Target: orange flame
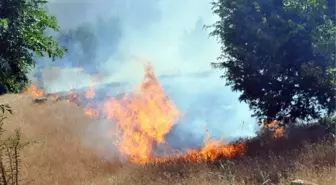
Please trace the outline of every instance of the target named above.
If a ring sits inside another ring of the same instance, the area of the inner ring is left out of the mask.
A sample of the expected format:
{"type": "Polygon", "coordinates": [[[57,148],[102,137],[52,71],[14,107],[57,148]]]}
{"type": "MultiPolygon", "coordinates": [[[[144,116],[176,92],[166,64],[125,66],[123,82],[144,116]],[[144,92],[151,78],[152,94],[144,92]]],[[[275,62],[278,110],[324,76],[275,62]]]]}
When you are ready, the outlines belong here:
{"type": "Polygon", "coordinates": [[[36,98],[40,97],[44,97],[45,95],[44,91],[40,90],[36,84],[34,84],[32,85],[23,92],[23,94],[30,95],[36,98]]]}
{"type": "Polygon", "coordinates": [[[284,128],[280,126],[278,121],[275,120],[271,122],[264,125],[264,127],[270,129],[272,132],[273,130],[273,138],[275,138],[276,139],[281,137],[284,136],[284,128]]]}
{"type": "Polygon", "coordinates": [[[214,161],[220,157],[231,158],[245,153],[245,143],[234,145],[225,145],[224,143],[216,141],[209,141],[201,151],[191,150],[186,155],[176,155],[166,158],[154,157],[153,150],[155,144],[165,144],[165,136],[170,132],[172,128],[177,122],[181,114],[177,109],[174,104],[167,96],[156,77],[151,66],[147,64],[144,78],[139,91],[132,94],[127,94],[120,100],[114,99],[114,98],[105,103],[104,109],[107,118],[118,124],[122,131],[122,140],[119,147],[122,153],[129,157],[130,162],[143,164],[150,163],[158,163],[176,159],[182,159],[188,161],[198,162],[205,161],[214,161]]]}
{"type": "Polygon", "coordinates": [[[86,96],[87,99],[93,99],[95,96],[95,83],[92,79],[91,84],[91,88],[87,91],[85,96],[86,96]]]}
{"type": "MultiPolygon", "coordinates": [[[[176,161],[180,159],[191,162],[197,163],[205,161],[214,161],[220,158],[229,158],[244,155],[246,148],[246,143],[242,143],[231,145],[227,145],[222,142],[211,140],[210,137],[201,150],[190,150],[185,154],[175,154],[171,149],[169,157],[159,157],[155,156],[155,146],[167,145],[165,138],[168,133],[172,130],[173,126],[177,124],[181,114],[172,101],[167,96],[164,90],[155,75],[151,66],[146,64],[144,78],[140,87],[137,91],[127,94],[120,99],[112,98],[105,102],[103,111],[99,111],[87,105],[84,105],[85,114],[92,118],[96,118],[104,114],[104,116],[115,124],[121,132],[108,130],[106,133],[110,138],[121,137],[119,143],[113,142],[118,146],[121,153],[128,158],[129,162],[140,164],[157,163],[176,161]]],[[[92,81],[90,89],[84,94],[79,94],[74,91],[70,91],[65,95],[61,96],[56,94],[50,94],[50,96],[57,97],[58,100],[62,99],[68,102],[79,104],[82,99],[90,100],[94,98],[96,94],[94,81],[92,81]]],[[[25,94],[30,94],[36,97],[44,96],[46,94],[36,86],[32,86],[25,94]]]]}
{"type": "Polygon", "coordinates": [[[204,147],[203,147],[201,151],[193,151],[189,152],[185,158],[186,160],[198,162],[204,162],[208,161],[213,162],[221,158],[226,158],[226,159],[244,155],[246,150],[246,145],[245,143],[241,143],[233,145],[226,145],[222,142],[217,141],[213,141],[209,143],[204,147]]]}
{"type": "Polygon", "coordinates": [[[130,161],[137,163],[142,163],[148,161],[152,155],[153,150],[153,146],[155,143],[160,144],[165,143],[165,135],[169,133],[172,128],[177,122],[180,113],[176,108],[173,102],[169,100],[163,89],[160,85],[150,65],[146,65],[146,73],[143,82],[139,91],[132,94],[125,95],[121,100],[111,99],[105,103],[105,111],[107,118],[115,122],[122,130],[122,141],[120,145],[120,151],[124,154],[130,157],[130,161]]]}
{"type": "Polygon", "coordinates": [[[79,107],[79,103],[82,98],[80,95],[81,94],[76,93],[75,90],[69,90],[71,91],[67,92],[65,96],[65,100],[69,103],[73,103],[78,105],[79,107]]]}
{"type": "Polygon", "coordinates": [[[234,144],[226,145],[222,142],[216,141],[212,141],[214,142],[208,143],[200,150],[190,149],[187,153],[183,154],[172,155],[168,157],[158,157],[150,158],[150,160],[146,161],[142,161],[141,165],[142,164],[158,164],[176,162],[182,161],[186,162],[195,163],[209,162],[213,162],[220,159],[230,159],[236,157],[242,156],[245,154],[246,150],[247,147],[245,142],[234,144]]]}
{"type": "MultiPolygon", "coordinates": [[[[80,100],[83,98],[82,95],[77,93],[73,90],[71,90],[64,95],[62,96],[58,94],[46,94],[43,90],[39,89],[37,85],[33,84],[22,93],[22,94],[26,95],[30,95],[36,98],[41,97],[51,97],[55,99],[56,101],[63,100],[64,100],[69,103],[74,103],[78,105],[80,104],[80,100]]],[[[93,118],[97,118],[99,114],[99,111],[95,109],[91,108],[90,108],[86,106],[84,109],[86,115],[93,118]]],[[[90,99],[94,98],[95,96],[94,82],[92,80],[91,84],[91,88],[85,93],[85,98],[90,99]]]]}
{"type": "Polygon", "coordinates": [[[86,115],[87,115],[92,118],[97,118],[99,115],[99,111],[95,109],[91,108],[85,108],[84,110],[86,115]]]}

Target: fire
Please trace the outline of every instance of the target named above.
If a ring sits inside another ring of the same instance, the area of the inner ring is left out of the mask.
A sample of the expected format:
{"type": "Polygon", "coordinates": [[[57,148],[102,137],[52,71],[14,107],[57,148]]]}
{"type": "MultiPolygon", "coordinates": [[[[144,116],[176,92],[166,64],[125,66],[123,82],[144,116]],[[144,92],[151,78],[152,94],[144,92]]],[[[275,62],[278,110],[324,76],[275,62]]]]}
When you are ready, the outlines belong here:
{"type": "Polygon", "coordinates": [[[264,125],[267,128],[273,131],[273,138],[279,138],[283,136],[284,136],[284,131],[285,131],[283,127],[280,126],[278,121],[275,120],[269,123],[264,125]]]}
{"type": "Polygon", "coordinates": [[[70,91],[66,93],[65,98],[68,103],[73,103],[78,105],[79,107],[79,103],[82,98],[80,95],[81,94],[76,93],[75,90],[70,90],[70,91]]]}
{"type": "Polygon", "coordinates": [[[215,162],[216,160],[223,159],[230,159],[235,157],[242,156],[245,154],[246,150],[247,147],[245,142],[234,144],[226,145],[225,143],[218,141],[214,141],[207,143],[201,150],[191,149],[186,153],[182,154],[174,154],[167,157],[154,157],[147,161],[143,161],[142,165],[143,164],[161,164],[175,162],[183,161],[184,162],[196,163],[196,164],[204,162],[215,162]]]}
{"type": "MultiPolygon", "coordinates": [[[[66,101],[69,103],[74,103],[78,105],[79,105],[81,99],[82,99],[81,95],[72,90],[68,92],[64,95],[62,96],[58,94],[46,94],[43,90],[39,89],[37,85],[34,84],[21,94],[30,95],[36,98],[41,97],[51,97],[55,99],[57,101],[61,100],[61,99],[66,101]]],[[[89,116],[89,117],[96,118],[99,116],[99,112],[98,110],[93,108],[89,108],[87,105],[84,109],[85,114],[89,116]]],[[[92,81],[91,88],[85,93],[85,97],[88,99],[91,99],[95,97],[95,93],[94,84],[92,81]]]]}
{"type": "Polygon", "coordinates": [[[44,97],[45,95],[44,91],[40,90],[36,84],[34,84],[32,85],[23,92],[23,94],[30,95],[36,98],[40,97],[44,97]]]}
{"type": "Polygon", "coordinates": [[[161,144],[165,143],[165,136],[170,132],[172,128],[177,122],[180,114],[173,102],[169,100],[163,89],[159,83],[151,67],[147,64],[144,78],[140,88],[136,93],[126,95],[120,100],[118,100],[113,98],[106,102],[104,108],[106,116],[120,127],[122,131],[122,141],[119,146],[121,152],[130,158],[130,161],[137,163],[143,163],[149,160],[152,155],[154,144],[161,144]]]}
{"type": "Polygon", "coordinates": [[[169,100],[167,96],[156,77],[151,66],[147,64],[146,68],[144,78],[140,88],[136,93],[126,95],[120,100],[118,100],[113,98],[106,102],[104,108],[106,116],[120,127],[122,131],[122,140],[119,147],[121,152],[129,158],[130,162],[143,164],[152,163],[159,163],[182,158],[186,161],[200,162],[203,161],[214,161],[222,157],[229,158],[245,154],[245,143],[234,145],[226,145],[222,142],[216,141],[208,141],[205,146],[200,151],[194,150],[190,150],[187,154],[173,155],[167,158],[159,157],[155,157],[154,148],[155,145],[165,144],[165,136],[171,131],[172,127],[176,124],[181,114],[175,106],[173,102],[169,100]]]}
{"type": "Polygon", "coordinates": [[[279,138],[284,136],[284,129],[283,128],[279,128],[275,130],[273,137],[275,138],[279,138]]]}
{"type": "Polygon", "coordinates": [[[200,152],[196,151],[192,151],[189,155],[189,160],[195,161],[198,162],[204,162],[209,161],[213,162],[219,159],[220,158],[231,158],[244,155],[245,153],[246,148],[246,144],[245,143],[241,143],[233,145],[225,145],[225,143],[218,141],[213,141],[209,143],[204,146],[200,152]]]}
{"type": "MultiPolygon", "coordinates": [[[[103,117],[110,121],[116,127],[118,131],[107,130],[106,133],[113,143],[118,146],[120,153],[127,158],[129,162],[138,164],[161,163],[182,160],[196,163],[210,161],[215,161],[220,158],[231,158],[243,155],[246,150],[246,144],[242,142],[237,144],[228,145],[223,142],[212,140],[210,137],[205,143],[204,147],[198,150],[192,149],[185,153],[177,153],[171,149],[165,139],[166,136],[178,122],[181,115],[180,111],[176,107],[173,101],[169,99],[167,95],[158,80],[151,66],[148,63],[145,67],[145,72],[143,80],[139,88],[132,93],[128,93],[121,98],[111,98],[103,103],[103,110],[92,108],[91,103],[96,95],[95,85],[95,81],[91,81],[91,88],[83,94],[77,93],[73,90],[62,95],[56,94],[47,94],[47,97],[51,96],[57,98],[57,100],[65,100],[70,103],[75,103],[84,107],[85,114],[93,118],[103,117]],[[165,148],[169,148],[169,157],[163,157],[157,154],[156,150],[165,148]],[[117,135],[119,141],[114,141],[117,135]],[[85,104],[82,102],[90,102],[85,104]]],[[[25,94],[30,94],[36,97],[45,96],[45,93],[36,86],[32,86],[25,94]]]]}
{"type": "Polygon", "coordinates": [[[86,115],[87,115],[92,118],[97,118],[99,115],[99,111],[95,109],[91,108],[85,108],[84,110],[86,115]]]}
{"type": "Polygon", "coordinates": [[[92,79],[91,84],[91,88],[87,91],[85,96],[86,96],[87,99],[93,99],[95,96],[95,83],[92,79]]]}

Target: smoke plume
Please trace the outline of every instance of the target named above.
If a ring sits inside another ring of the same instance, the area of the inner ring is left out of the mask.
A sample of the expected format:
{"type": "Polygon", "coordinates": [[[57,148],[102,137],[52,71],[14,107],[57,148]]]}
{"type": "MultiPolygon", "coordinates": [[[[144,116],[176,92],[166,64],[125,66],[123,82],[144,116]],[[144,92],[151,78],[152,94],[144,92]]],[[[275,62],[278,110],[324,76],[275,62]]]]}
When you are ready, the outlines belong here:
{"type": "Polygon", "coordinates": [[[183,114],[179,124],[174,127],[167,139],[174,147],[189,147],[201,144],[206,129],[213,138],[230,140],[239,137],[253,136],[256,129],[256,122],[252,117],[247,105],[238,101],[238,94],[225,85],[225,80],[219,77],[224,72],[213,69],[210,65],[220,54],[220,46],[214,37],[209,37],[210,29],[204,29],[203,26],[212,24],[218,19],[212,14],[210,1],[206,0],[144,0],[140,1],[134,0],[51,0],[48,6],[50,13],[57,17],[63,36],[59,34],[53,35],[70,50],[63,59],[53,62],[46,59],[40,60],[32,76],[36,79],[40,80],[45,90],[51,93],[67,91],[71,89],[82,89],[89,88],[92,75],[99,76],[97,83],[98,92],[112,96],[119,92],[127,92],[140,83],[143,75],[143,60],[151,63],[157,76],[168,95],[175,103],[177,107],[183,114]]]}

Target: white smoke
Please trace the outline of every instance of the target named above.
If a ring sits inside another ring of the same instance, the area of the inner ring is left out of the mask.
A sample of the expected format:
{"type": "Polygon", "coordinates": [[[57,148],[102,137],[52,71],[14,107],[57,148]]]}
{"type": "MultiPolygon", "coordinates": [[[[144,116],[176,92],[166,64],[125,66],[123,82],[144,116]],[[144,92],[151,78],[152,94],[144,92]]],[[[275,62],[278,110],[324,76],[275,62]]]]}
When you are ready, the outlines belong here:
{"type": "MultiPolygon", "coordinates": [[[[231,91],[229,87],[225,87],[225,80],[219,77],[224,72],[211,68],[210,63],[215,62],[220,53],[220,46],[214,37],[208,37],[211,30],[203,29],[203,26],[213,24],[218,18],[212,13],[210,1],[206,0],[144,0],[140,1],[134,0],[52,0],[48,7],[51,13],[56,16],[62,29],[68,29],[75,28],[84,22],[95,22],[99,17],[106,18],[115,17],[120,23],[117,28],[110,27],[121,30],[120,39],[115,43],[109,43],[117,48],[113,51],[105,50],[103,46],[98,52],[111,55],[99,64],[99,70],[109,75],[100,83],[117,82],[126,82],[132,85],[138,84],[142,78],[143,72],[142,63],[133,61],[140,58],[151,62],[157,75],[171,98],[176,102],[177,106],[187,116],[186,121],[176,128],[183,135],[189,135],[196,138],[203,137],[206,128],[212,136],[219,138],[223,136],[227,138],[250,136],[254,135],[256,128],[256,122],[252,117],[247,105],[238,101],[238,94],[231,91]]],[[[51,91],[58,91],[72,88],[76,85],[83,87],[83,81],[89,83],[85,72],[70,73],[77,76],[69,77],[65,71],[57,79],[44,85],[51,91]]],[[[101,34],[96,36],[103,37],[101,34]]]]}

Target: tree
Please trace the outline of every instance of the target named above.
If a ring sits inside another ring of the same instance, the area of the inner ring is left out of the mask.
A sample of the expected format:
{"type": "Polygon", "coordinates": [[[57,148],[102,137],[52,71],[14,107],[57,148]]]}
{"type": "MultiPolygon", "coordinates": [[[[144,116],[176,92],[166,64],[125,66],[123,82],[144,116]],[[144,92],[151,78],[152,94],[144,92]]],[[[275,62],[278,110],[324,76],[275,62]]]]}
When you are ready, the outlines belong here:
{"type": "Polygon", "coordinates": [[[48,15],[47,11],[43,7],[48,2],[45,0],[2,0],[0,3],[0,82],[5,86],[7,91],[12,92],[20,92],[29,82],[27,74],[35,65],[37,57],[46,55],[54,61],[57,57],[62,57],[67,50],[63,47],[62,47],[54,40],[52,36],[49,36],[45,33],[48,29],[58,31],[59,27],[56,22],[56,18],[48,15]]]}
{"type": "Polygon", "coordinates": [[[260,123],[275,120],[282,120],[289,117],[293,121],[298,119],[305,120],[320,118],[325,113],[330,115],[335,112],[336,91],[335,82],[335,38],[336,34],[335,19],[335,4],[334,0],[229,0],[219,0],[213,3],[213,12],[221,19],[213,25],[215,29],[210,35],[219,37],[222,45],[222,52],[218,62],[212,63],[213,67],[225,70],[223,76],[227,80],[226,85],[231,86],[234,91],[242,92],[238,100],[248,103],[250,108],[254,111],[254,115],[260,123]]]}

